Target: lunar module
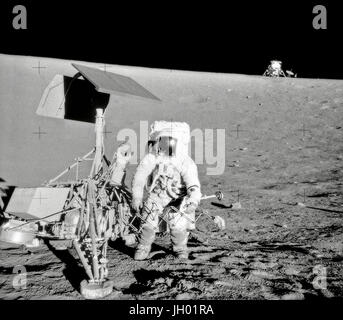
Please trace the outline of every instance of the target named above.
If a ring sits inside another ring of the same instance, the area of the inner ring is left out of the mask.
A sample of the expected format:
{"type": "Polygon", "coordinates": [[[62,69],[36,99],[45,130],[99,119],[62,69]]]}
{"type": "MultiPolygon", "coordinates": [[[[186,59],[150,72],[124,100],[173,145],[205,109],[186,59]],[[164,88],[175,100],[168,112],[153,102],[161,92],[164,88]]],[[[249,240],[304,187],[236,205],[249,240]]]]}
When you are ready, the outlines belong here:
{"type": "MultiPolygon", "coordinates": [[[[108,279],[108,261],[107,256],[108,242],[112,240],[121,239],[128,245],[134,245],[136,238],[140,231],[140,214],[131,209],[131,193],[125,183],[126,167],[130,161],[131,153],[131,147],[128,143],[121,144],[115,152],[111,161],[106,157],[104,147],[104,135],[105,119],[104,109],[99,104],[96,109],[95,132],[95,147],[58,175],[38,188],[15,188],[6,206],[0,213],[0,241],[31,247],[39,246],[43,242],[47,242],[57,250],[64,250],[74,248],[88,277],[80,286],[80,292],[87,299],[101,298],[108,295],[112,292],[114,284],[112,280],[108,279]],[[89,160],[92,164],[89,174],[83,177],[79,176],[78,170],[80,165],[89,160]],[[61,179],[72,170],[76,170],[76,179],[65,181],[61,179]],[[38,204],[42,198],[49,199],[38,204]]],[[[110,76],[115,77],[115,74],[91,70],[81,66],[76,66],[83,76],[93,83],[103,80],[102,86],[109,86],[107,82],[110,76]]],[[[151,97],[143,88],[131,80],[126,93],[131,90],[137,93],[151,97]]],[[[222,199],[223,195],[219,190],[215,195],[203,196],[202,200],[213,198],[222,199]]],[[[220,217],[211,217],[205,210],[200,213],[207,215],[214,221],[220,217]]],[[[116,81],[123,89],[123,82],[119,81],[117,76],[116,81]]],[[[101,87],[96,88],[101,92],[101,87]]],[[[177,208],[170,209],[178,211],[177,208]]],[[[184,214],[179,210],[180,215],[184,214]]]]}
{"type": "Polygon", "coordinates": [[[277,60],[272,60],[266,71],[264,72],[263,76],[274,77],[286,77],[286,75],[282,69],[282,62],[277,60]]]}
{"type": "Polygon", "coordinates": [[[274,77],[291,77],[296,78],[297,76],[297,74],[290,70],[286,70],[286,72],[285,73],[282,69],[282,62],[277,60],[272,60],[266,71],[264,72],[263,76],[274,77]]]}

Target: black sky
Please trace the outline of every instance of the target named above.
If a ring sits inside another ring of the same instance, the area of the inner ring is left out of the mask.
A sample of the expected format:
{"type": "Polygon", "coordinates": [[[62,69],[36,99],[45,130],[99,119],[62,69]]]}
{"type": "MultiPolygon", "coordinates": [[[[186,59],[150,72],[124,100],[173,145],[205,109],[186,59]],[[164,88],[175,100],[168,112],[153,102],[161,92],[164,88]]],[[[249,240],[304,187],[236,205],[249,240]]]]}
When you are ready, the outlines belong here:
{"type": "Polygon", "coordinates": [[[171,1],[146,2],[122,1],[92,1],[91,3],[78,1],[23,1],[19,3],[26,6],[28,15],[28,30],[14,30],[12,26],[13,15],[12,10],[17,1],[1,1],[1,33],[0,52],[5,53],[51,57],[128,65],[204,71],[262,74],[271,59],[283,60],[285,69],[292,69],[302,77],[327,78],[343,78],[342,46],[343,14],[338,5],[339,1],[278,1],[273,4],[268,1],[227,1],[187,2],[187,6],[181,2],[171,1]],[[317,4],[325,5],[328,13],[328,30],[315,30],[312,25],[313,16],[312,9],[317,4]]]}

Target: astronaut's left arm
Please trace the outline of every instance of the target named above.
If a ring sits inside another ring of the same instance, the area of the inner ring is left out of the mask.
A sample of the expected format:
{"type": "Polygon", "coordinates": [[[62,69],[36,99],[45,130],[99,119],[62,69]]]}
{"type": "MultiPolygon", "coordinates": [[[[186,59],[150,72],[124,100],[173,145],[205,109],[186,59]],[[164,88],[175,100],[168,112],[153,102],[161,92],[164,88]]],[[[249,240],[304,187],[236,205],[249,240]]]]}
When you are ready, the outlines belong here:
{"type": "Polygon", "coordinates": [[[185,198],[185,204],[186,206],[190,206],[195,210],[198,206],[200,202],[201,198],[201,188],[199,179],[198,174],[198,170],[196,165],[192,159],[190,158],[186,161],[182,171],[182,177],[187,189],[187,195],[185,198]]]}

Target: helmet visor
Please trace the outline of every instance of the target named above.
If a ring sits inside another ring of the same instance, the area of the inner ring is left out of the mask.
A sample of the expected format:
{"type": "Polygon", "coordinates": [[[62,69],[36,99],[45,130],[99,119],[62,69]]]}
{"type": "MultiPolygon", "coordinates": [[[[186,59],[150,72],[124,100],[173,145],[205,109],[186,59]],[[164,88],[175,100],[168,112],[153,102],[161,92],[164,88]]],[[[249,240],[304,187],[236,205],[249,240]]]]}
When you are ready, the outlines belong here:
{"type": "Polygon", "coordinates": [[[157,151],[159,154],[163,154],[169,156],[174,156],[176,155],[176,151],[177,139],[167,136],[162,136],[158,138],[158,144],[157,151]]]}

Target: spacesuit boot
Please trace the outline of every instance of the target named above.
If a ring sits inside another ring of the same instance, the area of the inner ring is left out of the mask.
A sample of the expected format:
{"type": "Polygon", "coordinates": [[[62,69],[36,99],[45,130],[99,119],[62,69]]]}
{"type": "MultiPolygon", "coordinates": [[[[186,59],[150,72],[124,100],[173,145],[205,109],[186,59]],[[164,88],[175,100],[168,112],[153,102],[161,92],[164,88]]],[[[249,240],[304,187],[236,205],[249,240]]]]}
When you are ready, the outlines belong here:
{"type": "Polygon", "coordinates": [[[173,250],[177,258],[187,260],[189,255],[188,250],[187,243],[189,235],[189,232],[180,230],[175,230],[171,229],[171,239],[173,250]]]}
{"type": "Polygon", "coordinates": [[[139,234],[138,241],[138,245],[137,245],[134,257],[135,260],[143,260],[147,259],[149,255],[151,250],[151,246],[155,238],[155,232],[154,228],[147,223],[146,223],[142,226],[141,233],[139,234]]]}
{"type": "Polygon", "coordinates": [[[134,259],[139,261],[147,259],[149,255],[151,250],[151,246],[144,245],[142,244],[138,244],[138,245],[135,252],[134,259]]]}

